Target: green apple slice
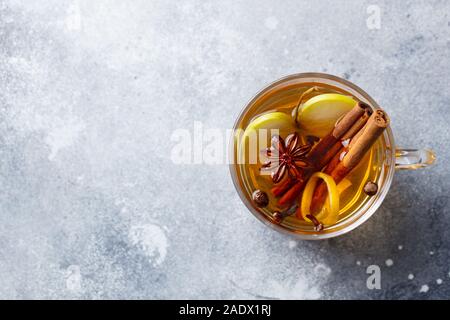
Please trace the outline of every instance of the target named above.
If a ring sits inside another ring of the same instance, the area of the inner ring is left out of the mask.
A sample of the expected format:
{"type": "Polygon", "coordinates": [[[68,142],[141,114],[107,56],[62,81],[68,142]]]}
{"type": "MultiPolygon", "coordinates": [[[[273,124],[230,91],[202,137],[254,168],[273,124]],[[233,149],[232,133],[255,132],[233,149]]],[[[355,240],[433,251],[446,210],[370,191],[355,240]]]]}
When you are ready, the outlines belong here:
{"type": "Polygon", "coordinates": [[[295,128],[295,124],[293,120],[292,116],[282,112],[270,112],[257,117],[250,122],[245,131],[249,132],[253,130],[266,129],[277,129],[281,130],[286,129],[291,129],[295,128]]]}
{"type": "Polygon", "coordinates": [[[337,120],[343,115],[352,109],[357,101],[352,98],[352,97],[340,94],[328,93],[316,96],[306,101],[302,106],[297,115],[297,121],[300,126],[300,128],[308,134],[322,138],[332,130],[337,120]]]}

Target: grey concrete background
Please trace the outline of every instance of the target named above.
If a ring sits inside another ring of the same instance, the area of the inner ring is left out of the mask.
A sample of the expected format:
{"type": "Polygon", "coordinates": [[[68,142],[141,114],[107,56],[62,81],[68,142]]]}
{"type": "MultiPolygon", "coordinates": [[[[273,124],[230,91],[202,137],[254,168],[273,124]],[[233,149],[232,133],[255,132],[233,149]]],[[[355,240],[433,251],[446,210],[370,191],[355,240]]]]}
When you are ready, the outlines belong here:
{"type": "Polygon", "coordinates": [[[220,1],[0,1],[0,298],[130,298],[313,298],[391,298],[450,298],[449,124],[450,120],[450,3],[446,1],[220,1]],[[433,168],[414,172],[399,172],[385,203],[370,221],[346,236],[322,242],[299,242],[268,229],[248,213],[235,192],[226,165],[175,165],[171,160],[171,134],[178,128],[193,130],[194,121],[202,121],[205,128],[230,128],[244,104],[263,86],[284,75],[307,71],[325,72],[348,78],[366,90],[389,112],[398,145],[410,147],[423,146],[437,150],[438,162],[433,168]],[[382,290],[368,290],[366,268],[375,263],[382,271],[382,290]],[[381,10],[381,29],[368,29],[368,5],[378,5],[381,10]]]}

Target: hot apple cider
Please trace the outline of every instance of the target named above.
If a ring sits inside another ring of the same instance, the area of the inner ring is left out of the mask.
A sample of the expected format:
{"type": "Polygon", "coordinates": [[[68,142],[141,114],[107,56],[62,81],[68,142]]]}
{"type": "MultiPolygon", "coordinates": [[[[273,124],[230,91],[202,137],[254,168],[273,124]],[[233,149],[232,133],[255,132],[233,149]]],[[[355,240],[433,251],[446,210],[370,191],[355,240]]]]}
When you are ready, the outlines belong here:
{"type": "Polygon", "coordinates": [[[319,232],[346,219],[378,191],[377,180],[382,165],[384,142],[380,137],[389,123],[389,118],[383,110],[374,110],[368,104],[337,88],[323,84],[311,83],[300,87],[285,85],[269,92],[253,101],[248,110],[237,125],[234,144],[234,163],[240,182],[240,186],[251,202],[253,207],[261,212],[269,221],[295,229],[300,227],[311,226],[312,231],[319,232]]]}

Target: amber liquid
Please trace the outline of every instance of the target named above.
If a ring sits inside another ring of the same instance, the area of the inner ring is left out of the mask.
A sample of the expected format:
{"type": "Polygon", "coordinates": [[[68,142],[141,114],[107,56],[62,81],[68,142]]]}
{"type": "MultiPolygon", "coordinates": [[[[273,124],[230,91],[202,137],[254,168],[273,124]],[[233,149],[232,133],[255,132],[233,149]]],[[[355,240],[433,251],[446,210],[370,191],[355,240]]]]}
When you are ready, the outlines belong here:
{"type": "MultiPolygon", "coordinates": [[[[367,181],[372,181],[377,182],[383,165],[384,138],[382,136],[374,145],[357,167],[354,168],[346,178],[350,181],[351,185],[340,194],[340,213],[338,223],[349,217],[355,212],[368,200],[368,196],[363,192],[363,187],[367,181]]],[[[303,92],[314,86],[321,88],[318,94],[325,93],[338,93],[352,96],[350,93],[338,88],[316,83],[306,84],[304,83],[300,85],[292,85],[278,86],[263,95],[252,103],[237,125],[237,128],[244,130],[254,118],[268,112],[279,111],[291,115],[299,100],[303,92]]],[[[265,191],[268,195],[270,200],[268,206],[264,208],[255,208],[263,214],[268,220],[273,222],[272,216],[274,211],[279,211],[286,210],[286,207],[277,206],[279,198],[275,198],[270,191],[274,185],[269,175],[261,175],[259,170],[262,164],[251,164],[245,163],[235,165],[241,187],[251,203],[251,195],[254,190],[259,189],[265,191]]],[[[284,219],[280,224],[290,229],[307,231],[312,229],[311,224],[302,220],[297,218],[295,214],[284,219]]],[[[238,136],[235,137],[235,154],[240,142],[238,136]]],[[[306,142],[305,132],[300,129],[296,130],[303,138],[306,142]]],[[[281,136],[284,138],[287,133],[280,128],[281,136]]]]}

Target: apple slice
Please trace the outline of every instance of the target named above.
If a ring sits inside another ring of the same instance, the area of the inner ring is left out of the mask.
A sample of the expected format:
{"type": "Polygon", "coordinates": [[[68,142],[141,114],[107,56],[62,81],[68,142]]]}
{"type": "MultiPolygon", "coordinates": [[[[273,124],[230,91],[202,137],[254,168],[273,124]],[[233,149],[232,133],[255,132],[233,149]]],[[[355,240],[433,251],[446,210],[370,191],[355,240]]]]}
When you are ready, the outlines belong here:
{"type": "Polygon", "coordinates": [[[298,113],[297,118],[300,128],[308,134],[322,138],[332,130],[337,120],[343,115],[352,109],[357,101],[352,98],[352,97],[340,94],[329,93],[316,96],[306,101],[302,106],[298,113]]]}
{"type": "Polygon", "coordinates": [[[248,159],[259,159],[259,154],[260,150],[270,146],[271,138],[273,134],[278,134],[283,137],[284,137],[291,133],[296,131],[296,126],[292,116],[282,112],[270,112],[257,117],[250,122],[244,132],[241,139],[241,146],[240,150],[242,155],[247,152],[248,159]],[[265,141],[260,141],[261,138],[266,139],[265,141]],[[248,152],[252,153],[249,156],[248,152]],[[277,130],[279,131],[272,131],[277,130]]]}
{"type": "Polygon", "coordinates": [[[250,122],[245,130],[246,134],[254,130],[265,129],[269,130],[273,129],[284,130],[290,130],[294,131],[295,127],[294,119],[289,115],[283,112],[270,112],[262,115],[254,119],[250,122]]]}
{"type": "Polygon", "coordinates": [[[259,116],[250,122],[244,132],[243,138],[248,137],[255,133],[258,135],[260,129],[266,129],[269,136],[272,130],[279,130],[279,134],[283,136],[283,133],[291,133],[296,130],[295,123],[291,115],[281,112],[271,112],[259,116]]]}

